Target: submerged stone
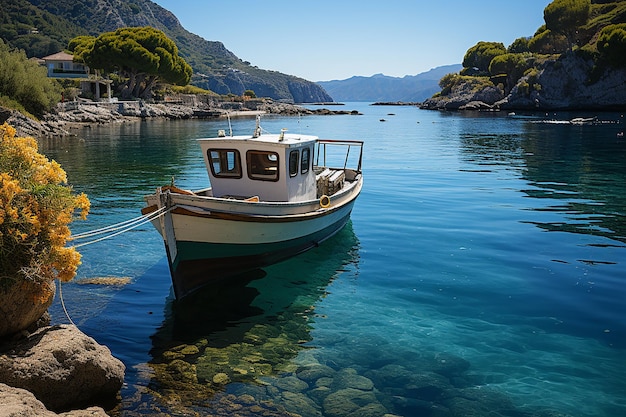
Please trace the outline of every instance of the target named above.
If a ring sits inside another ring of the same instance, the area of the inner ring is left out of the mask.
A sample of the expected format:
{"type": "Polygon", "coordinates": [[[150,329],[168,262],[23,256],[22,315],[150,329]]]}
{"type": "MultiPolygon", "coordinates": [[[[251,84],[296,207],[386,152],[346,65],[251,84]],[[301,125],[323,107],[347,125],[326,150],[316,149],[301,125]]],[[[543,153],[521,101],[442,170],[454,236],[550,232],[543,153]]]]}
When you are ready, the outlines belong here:
{"type": "Polygon", "coordinates": [[[331,393],[324,399],[323,408],[325,415],[332,417],[345,417],[358,410],[371,404],[377,404],[378,402],[375,395],[372,391],[364,391],[352,388],[347,388],[331,393]]]}

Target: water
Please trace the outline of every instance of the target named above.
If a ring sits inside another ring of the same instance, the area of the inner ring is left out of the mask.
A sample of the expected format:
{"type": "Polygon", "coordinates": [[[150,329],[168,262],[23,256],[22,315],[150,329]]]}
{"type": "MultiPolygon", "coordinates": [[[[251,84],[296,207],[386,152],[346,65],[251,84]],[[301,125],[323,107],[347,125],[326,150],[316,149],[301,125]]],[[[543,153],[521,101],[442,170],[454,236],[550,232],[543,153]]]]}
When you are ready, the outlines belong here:
{"type": "MultiPolygon", "coordinates": [[[[387,413],[400,416],[490,415],[495,416],[613,416],[626,414],[626,286],[626,139],[617,135],[625,129],[622,114],[602,113],[596,125],[578,126],[557,122],[588,114],[545,114],[512,118],[504,114],[431,112],[411,107],[384,107],[350,102],[345,108],[361,110],[361,116],[264,117],[263,129],[277,133],[282,128],[328,138],[365,140],[364,189],[353,211],[351,223],[332,240],[305,254],[267,269],[230,288],[212,288],[184,305],[173,303],[163,243],[149,224],[112,239],[81,248],[83,262],[76,280],[61,288],[72,321],[126,363],[126,382],[116,415],[225,415],[381,416],[387,413]],[[82,278],[129,277],[132,283],[122,286],[80,284],[82,278]]],[[[173,180],[182,188],[203,188],[207,178],[196,139],[228,128],[226,121],[153,121],[100,127],[82,131],[77,138],[41,140],[41,151],[61,163],[75,189],[89,194],[93,208],[88,221],[72,224],[76,234],[138,216],[144,194],[173,180]]],[[[234,134],[253,131],[253,119],[233,120],[234,134]]],[[[68,323],[57,298],[51,310],[55,323],[68,323]]]]}

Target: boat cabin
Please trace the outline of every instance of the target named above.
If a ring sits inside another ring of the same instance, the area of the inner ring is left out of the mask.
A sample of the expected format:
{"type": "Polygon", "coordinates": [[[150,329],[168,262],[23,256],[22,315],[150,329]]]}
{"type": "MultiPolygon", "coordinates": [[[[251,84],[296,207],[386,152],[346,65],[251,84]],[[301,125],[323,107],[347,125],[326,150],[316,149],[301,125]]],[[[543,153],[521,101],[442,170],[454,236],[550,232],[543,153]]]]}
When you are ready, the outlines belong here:
{"type": "Polygon", "coordinates": [[[212,188],[212,195],[219,198],[251,199],[274,202],[296,202],[317,199],[316,177],[312,167],[315,142],[319,138],[308,135],[286,134],[283,130],[280,134],[267,134],[247,136],[225,136],[222,132],[218,138],[198,139],[200,144],[212,188]]]}

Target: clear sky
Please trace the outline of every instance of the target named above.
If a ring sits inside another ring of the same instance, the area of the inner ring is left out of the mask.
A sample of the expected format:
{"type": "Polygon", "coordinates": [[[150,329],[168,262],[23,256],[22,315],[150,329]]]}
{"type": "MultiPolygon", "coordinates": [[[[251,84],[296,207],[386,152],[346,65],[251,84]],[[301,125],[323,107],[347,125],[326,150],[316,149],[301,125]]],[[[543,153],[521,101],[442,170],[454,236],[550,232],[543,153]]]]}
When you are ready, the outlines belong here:
{"type": "Polygon", "coordinates": [[[551,0],[361,0],[152,0],[176,15],[183,27],[207,40],[220,41],[239,58],[261,68],[297,76],[312,81],[342,80],[356,75],[368,77],[379,73],[395,77],[418,74],[442,65],[460,64],[466,51],[480,41],[496,41],[508,46],[518,37],[532,36],[543,23],[543,11],[551,0]]]}

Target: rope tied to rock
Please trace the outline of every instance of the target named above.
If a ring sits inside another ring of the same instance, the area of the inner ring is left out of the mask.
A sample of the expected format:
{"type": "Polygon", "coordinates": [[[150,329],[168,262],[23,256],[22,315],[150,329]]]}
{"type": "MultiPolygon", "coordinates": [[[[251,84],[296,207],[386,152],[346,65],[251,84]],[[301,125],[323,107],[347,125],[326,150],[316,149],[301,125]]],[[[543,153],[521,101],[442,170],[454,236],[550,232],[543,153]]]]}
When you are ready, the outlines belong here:
{"type": "MultiPolygon", "coordinates": [[[[89,238],[107,233],[105,236],[72,246],[76,248],[100,242],[114,237],[136,228],[154,220],[164,215],[171,209],[164,206],[154,212],[121,222],[108,226],[90,231],[73,235],[67,240],[77,240],[89,238]]],[[[59,297],[62,308],[67,318],[72,325],[76,326],[68,312],[63,297],[62,288],[62,284],[60,280],[58,280],[59,286],[59,297]]]]}

